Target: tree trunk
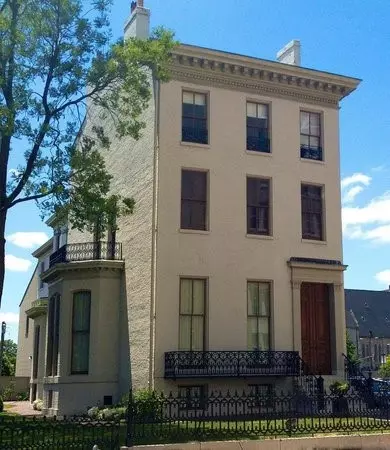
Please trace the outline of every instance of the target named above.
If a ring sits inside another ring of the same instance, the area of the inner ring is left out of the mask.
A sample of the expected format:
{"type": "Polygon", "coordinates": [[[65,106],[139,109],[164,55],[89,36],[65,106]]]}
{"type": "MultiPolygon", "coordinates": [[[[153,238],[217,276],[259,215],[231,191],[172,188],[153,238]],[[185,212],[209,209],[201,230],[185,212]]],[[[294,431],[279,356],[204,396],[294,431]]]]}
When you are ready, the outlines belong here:
{"type": "Polygon", "coordinates": [[[7,212],[7,210],[0,210],[0,308],[3,294],[4,283],[5,273],[5,241],[6,243],[5,236],[5,227],[7,212]]]}

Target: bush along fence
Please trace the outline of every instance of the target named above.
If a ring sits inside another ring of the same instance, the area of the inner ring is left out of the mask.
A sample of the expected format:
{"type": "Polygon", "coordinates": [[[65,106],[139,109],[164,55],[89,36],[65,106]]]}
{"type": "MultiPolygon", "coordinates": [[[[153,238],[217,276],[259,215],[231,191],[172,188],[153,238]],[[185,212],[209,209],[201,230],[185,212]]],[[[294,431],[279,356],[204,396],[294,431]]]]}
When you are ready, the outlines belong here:
{"type": "Polygon", "coordinates": [[[99,449],[117,449],[125,442],[125,423],[118,420],[98,420],[87,417],[64,418],[60,420],[55,418],[9,416],[5,415],[0,417],[0,448],[10,450],[22,450],[26,449],[33,450],[66,450],[70,449],[85,450],[91,450],[96,444],[99,449]]]}
{"type": "Polygon", "coordinates": [[[253,392],[217,393],[196,396],[164,395],[150,394],[141,398],[130,394],[129,398],[127,432],[127,447],[134,445],[214,440],[257,439],[268,437],[299,436],[327,433],[381,432],[385,430],[390,431],[390,395],[386,393],[357,392],[346,383],[336,383],[329,394],[325,391],[309,396],[301,391],[294,394],[274,393],[270,392],[264,396],[253,392]]]}

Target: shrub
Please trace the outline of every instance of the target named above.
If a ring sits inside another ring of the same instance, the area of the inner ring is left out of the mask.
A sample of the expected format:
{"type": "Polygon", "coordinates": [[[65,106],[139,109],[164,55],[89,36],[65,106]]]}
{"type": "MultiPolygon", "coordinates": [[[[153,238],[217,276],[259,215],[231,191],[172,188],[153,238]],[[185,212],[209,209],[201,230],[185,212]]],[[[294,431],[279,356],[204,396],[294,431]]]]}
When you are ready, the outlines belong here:
{"type": "Polygon", "coordinates": [[[36,399],[33,403],[33,409],[37,411],[42,411],[43,407],[43,401],[39,399],[36,399]]]}
{"type": "Polygon", "coordinates": [[[161,420],[162,416],[162,400],[155,391],[144,389],[135,392],[133,398],[133,410],[132,412],[136,420],[142,421],[146,421],[157,422],[161,420]]]}
{"type": "Polygon", "coordinates": [[[7,385],[3,391],[2,396],[4,401],[12,401],[16,400],[15,384],[14,382],[10,382],[9,385],[7,385]]]}
{"type": "Polygon", "coordinates": [[[112,408],[107,408],[103,409],[98,412],[97,418],[101,420],[118,420],[122,419],[126,417],[126,408],[124,407],[114,407],[112,408]]]}
{"type": "Polygon", "coordinates": [[[348,392],[349,388],[349,384],[346,382],[336,381],[329,386],[331,393],[339,396],[343,396],[344,395],[348,392]]]}
{"type": "Polygon", "coordinates": [[[98,418],[99,413],[99,409],[96,405],[95,407],[89,408],[87,412],[87,415],[91,418],[95,419],[98,418]]]}
{"type": "Polygon", "coordinates": [[[29,393],[28,391],[26,392],[21,392],[17,394],[16,395],[16,400],[19,401],[28,401],[29,399],[29,393]]]}
{"type": "Polygon", "coordinates": [[[0,396],[0,412],[3,412],[4,408],[3,398],[0,396]]]}

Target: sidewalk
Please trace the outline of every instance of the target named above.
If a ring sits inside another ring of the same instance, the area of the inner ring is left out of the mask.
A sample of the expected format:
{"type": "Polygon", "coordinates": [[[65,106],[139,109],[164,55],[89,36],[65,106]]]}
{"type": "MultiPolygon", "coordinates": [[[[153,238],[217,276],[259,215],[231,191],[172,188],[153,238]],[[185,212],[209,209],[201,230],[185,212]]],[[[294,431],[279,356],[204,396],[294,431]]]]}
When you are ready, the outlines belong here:
{"type": "Polygon", "coordinates": [[[4,410],[24,416],[37,416],[42,414],[40,413],[42,412],[33,410],[32,404],[28,401],[12,401],[8,402],[4,402],[4,410]]]}

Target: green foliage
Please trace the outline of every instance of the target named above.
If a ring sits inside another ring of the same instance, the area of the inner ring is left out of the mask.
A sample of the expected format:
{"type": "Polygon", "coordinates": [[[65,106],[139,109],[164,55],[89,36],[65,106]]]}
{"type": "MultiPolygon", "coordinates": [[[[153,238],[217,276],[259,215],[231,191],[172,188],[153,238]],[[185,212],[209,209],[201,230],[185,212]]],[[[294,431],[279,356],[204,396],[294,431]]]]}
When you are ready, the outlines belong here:
{"type": "Polygon", "coordinates": [[[135,391],[133,398],[133,413],[137,420],[144,421],[159,421],[162,417],[162,404],[161,397],[154,391],[146,389],[135,391]]]}
{"type": "Polygon", "coordinates": [[[378,373],[381,378],[390,378],[390,357],[387,356],[385,361],[379,368],[378,373]]]}
{"type": "Polygon", "coordinates": [[[1,374],[3,376],[14,376],[15,374],[16,359],[17,351],[17,344],[10,340],[4,340],[3,357],[3,362],[1,374]]]}
{"type": "Polygon", "coordinates": [[[124,407],[113,407],[109,408],[105,408],[99,411],[96,417],[100,420],[118,420],[126,418],[126,408],[124,407]]]}
{"type": "Polygon", "coordinates": [[[4,389],[2,393],[3,400],[6,401],[12,401],[16,400],[15,382],[10,382],[4,389]]]}
{"type": "Polygon", "coordinates": [[[0,396],[0,413],[4,411],[4,404],[2,396],[0,396]]]}
{"type": "Polygon", "coordinates": [[[331,393],[336,395],[341,396],[345,395],[348,391],[350,386],[349,385],[347,382],[341,381],[336,381],[329,386],[331,393]]]}
{"type": "Polygon", "coordinates": [[[355,346],[350,337],[347,331],[346,336],[346,342],[347,356],[350,361],[354,363],[358,363],[359,361],[357,350],[356,346],[355,346]]]}
{"type": "MultiPolygon", "coordinates": [[[[104,127],[109,126],[118,137],[129,136],[138,140],[145,125],[141,117],[151,98],[153,76],[163,81],[168,80],[171,52],[176,44],[172,32],[158,28],[147,41],[134,38],[113,43],[108,21],[112,0],[95,0],[88,2],[81,0],[0,0],[0,230],[4,228],[7,212],[18,203],[34,200],[40,205],[42,217],[57,214],[68,217],[73,227],[82,230],[90,228],[99,217],[102,231],[121,214],[130,214],[134,208],[134,199],[111,196],[110,185],[111,178],[104,163],[104,152],[109,152],[111,143],[104,127]],[[25,161],[16,168],[8,166],[10,153],[25,161]],[[95,122],[105,126],[91,126],[84,120],[91,111],[92,104],[95,122]]],[[[0,296],[5,268],[0,265],[0,296]]],[[[0,246],[0,258],[4,259],[4,246],[0,246]]],[[[4,237],[1,230],[0,244],[4,237]]]]}
{"type": "Polygon", "coordinates": [[[16,400],[19,401],[28,401],[30,397],[28,390],[27,392],[20,392],[16,394],[16,400]]]}

